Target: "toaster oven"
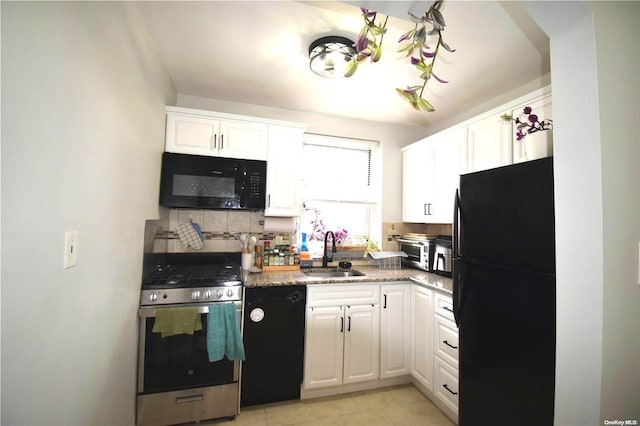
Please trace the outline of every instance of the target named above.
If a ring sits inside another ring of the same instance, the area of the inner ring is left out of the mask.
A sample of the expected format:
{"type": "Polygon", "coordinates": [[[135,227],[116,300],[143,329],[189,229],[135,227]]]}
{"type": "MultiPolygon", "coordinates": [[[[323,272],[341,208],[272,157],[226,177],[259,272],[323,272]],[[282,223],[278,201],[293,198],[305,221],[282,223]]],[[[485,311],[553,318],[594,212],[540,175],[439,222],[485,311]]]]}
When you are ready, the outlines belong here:
{"type": "Polygon", "coordinates": [[[400,250],[406,253],[407,257],[402,259],[403,264],[426,271],[432,271],[434,255],[434,247],[433,240],[419,239],[412,239],[404,237],[402,238],[397,238],[397,240],[400,244],[400,250]]]}

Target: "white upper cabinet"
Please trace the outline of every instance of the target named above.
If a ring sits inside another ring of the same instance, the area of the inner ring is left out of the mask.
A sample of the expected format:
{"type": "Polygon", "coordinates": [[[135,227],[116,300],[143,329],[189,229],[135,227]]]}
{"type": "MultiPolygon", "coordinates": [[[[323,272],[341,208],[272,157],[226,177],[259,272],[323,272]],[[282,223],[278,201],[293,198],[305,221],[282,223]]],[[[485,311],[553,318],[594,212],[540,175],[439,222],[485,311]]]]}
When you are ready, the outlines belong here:
{"type": "Polygon", "coordinates": [[[451,131],[442,132],[423,140],[417,142],[403,149],[403,222],[438,223],[451,223],[453,214],[453,203],[455,191],[459,184],[460,146],[466,142],[466,129],[455,129],[451,131]]]}
{"type": "Polygon", "coordinates": [[[232,158],[238,158],[260,160],[266,160],[267,154],[268,126],[261,123],[254,123],[238,121],[220,121],[220,129],[218,147],[218,152],[220,156],[232,158]]]}
{"type": "Polygon", "coordinates": [[[284,216],[291,217],[300,215],[299,187],[300,183],[300,159],[302,155],[302,150],[304,129],[299,127],[277,126],[272,125],[269,129],[269,136],[267,166],[267,194],[265,216],[284,216]]]}
{"type": "Polygon", "coordinates": [[[403,204],[402,209],[404,222],[424,222],[427,220],[429,204],[433,189],[432,176],[427,165],[430,161],[430,143],[426,140],[422,140],[411,145],[403,150],[403,204]]]}
{"type": "Polygon", "coordinates": [[[427,223],[452,223],[455,192],[459,185],[460,147],[465,143],[467,135],[466,129],[456,129],[456,130],[445,132],[438,135],[431,143],[431,165],[433,172],[432,183],[433,181],[433,188],[432,195],[433,203],[427,223]]]}
{"type": "Polygon", "coordinates": [[[466,148],[467,152],[467,162],[464,172],[468,173],[502,166],[511,164],[512,160],[512,127],[510,122],[503,119],[500,116],[505,113],[510,113],[510,111],[506,111],[501,114],[497,113],[472,123],[468,127],[468,135],[466,148]]]}
{"type": "Polygon", "coordinates": [[[175,107],[167,107],[167,113],[165,151],[169,152],[198,155],[261,160],[267,160],[268,125],[264,123],[232,119],[232,115],[175,107]]]}
{"type": "Polygon", "coordinates": [[[552,131],[540,131],[526,136],[525,141],[516,141],[514,122],[502,118],[504,114],[516,117],[520,115],[524,106],[530,106],[541,119],[551,120],[551,96],[550,87],[545,87],[457,125],[416,142],[403,148],[403,190],[402,217],[404,222],[429,223],[452,223],[454,193],[459,184],[459,175],[493,168],[552,155],[552,131]]]}

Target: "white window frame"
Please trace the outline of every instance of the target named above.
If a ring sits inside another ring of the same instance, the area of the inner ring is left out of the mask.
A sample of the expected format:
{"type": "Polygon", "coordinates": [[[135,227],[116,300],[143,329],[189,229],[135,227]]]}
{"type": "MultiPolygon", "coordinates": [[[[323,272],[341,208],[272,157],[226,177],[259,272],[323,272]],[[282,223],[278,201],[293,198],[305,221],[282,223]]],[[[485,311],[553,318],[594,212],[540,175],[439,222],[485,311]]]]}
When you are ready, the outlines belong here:
{"type": "MultiPolygon", "coordinates": [[[[308,133],[304,133],[303,150],[305,145],[320,145],[340,148],[369,149],[371,154],[370,161],[369,185],[370,189],[368,196],[363,200],[344,200],[350,202],[366,204],[369,205],[369,238],[379,245],[381,244],[382,224],[381,216],[382,186],[382,156],[381,143],[378,141],[308,133]]],[[[312,198],[309,200],[326,201],[341,201],[334,198],[312,198]]],[[[307,195],[305,186],[303,180],[302,185],[302,200],[307,201],[307,195]]],[[[331,173],[340,174],[339,164],[337,164],[331,169],[331,173]]]]}

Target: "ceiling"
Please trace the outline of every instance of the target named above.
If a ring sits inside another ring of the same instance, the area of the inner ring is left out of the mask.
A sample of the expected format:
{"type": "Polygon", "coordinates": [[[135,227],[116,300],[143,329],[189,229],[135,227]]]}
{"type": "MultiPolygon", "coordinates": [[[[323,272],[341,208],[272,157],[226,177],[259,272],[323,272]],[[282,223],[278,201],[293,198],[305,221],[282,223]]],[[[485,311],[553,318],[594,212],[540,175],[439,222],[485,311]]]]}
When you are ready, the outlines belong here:
{"type": "Polygon", "coordinates": [[[447,23],[443,38],[457,52],[440,54],[433,71],[450,83],[429,82],[424,97],[435,106],[436,112],[418,112],[398,96],[395,89],[421,83],[418,73],[398,51],[397,39],[414,25],[406,18],[408,11],[421,16],[432,2],[370,2],[369,7],[392,14],[384,40],[382,58],[377,64],[363,63],[351,78],[326,79],[313,74],[309,69],[308,47],[316,38],[328,35],[341,35],[354,40],[363,25],[359,7],[337,1],[159,1],[143,1],[138,4],[165,65],[180,94],[405,125],[431,127],[462,113],[479,104],[532,81],[550,72],[548,38],[519,7],[517,2],[447,0],[441,10],[447,23]]]}

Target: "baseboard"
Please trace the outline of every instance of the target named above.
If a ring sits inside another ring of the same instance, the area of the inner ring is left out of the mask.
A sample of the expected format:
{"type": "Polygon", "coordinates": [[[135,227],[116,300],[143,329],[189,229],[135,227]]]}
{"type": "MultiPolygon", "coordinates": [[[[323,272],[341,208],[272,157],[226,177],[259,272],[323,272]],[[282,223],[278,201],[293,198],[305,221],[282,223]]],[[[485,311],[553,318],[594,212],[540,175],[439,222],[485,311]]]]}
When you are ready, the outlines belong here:
{"type": "Polygon", "coordinates": [[[312,389],[307,389],[301,388],[301,394],[300,399],[308,399],[343,394],[392,386],[411,383],[411,376],[407,375],[385,379],[381,379],[343,385],[312,389]]]}

